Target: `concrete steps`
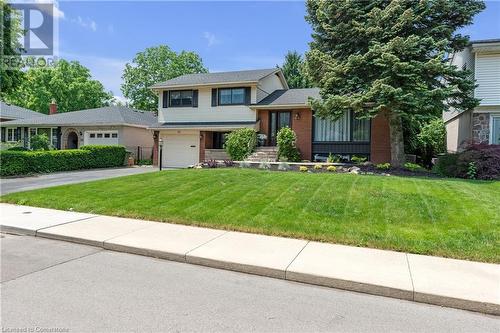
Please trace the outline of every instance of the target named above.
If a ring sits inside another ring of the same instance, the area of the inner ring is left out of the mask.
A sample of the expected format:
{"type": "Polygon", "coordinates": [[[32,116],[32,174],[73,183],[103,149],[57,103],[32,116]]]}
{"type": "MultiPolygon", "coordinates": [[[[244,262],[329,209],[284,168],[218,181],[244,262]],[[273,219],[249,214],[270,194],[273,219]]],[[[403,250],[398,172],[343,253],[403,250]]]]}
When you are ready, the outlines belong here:
{"type": "Polygon", "coordinates": [[[248,157],[244,160],[254,162],[273,162],[277,161],[278,148],[276,147],[257,147],[253,153],[248,157]]]}

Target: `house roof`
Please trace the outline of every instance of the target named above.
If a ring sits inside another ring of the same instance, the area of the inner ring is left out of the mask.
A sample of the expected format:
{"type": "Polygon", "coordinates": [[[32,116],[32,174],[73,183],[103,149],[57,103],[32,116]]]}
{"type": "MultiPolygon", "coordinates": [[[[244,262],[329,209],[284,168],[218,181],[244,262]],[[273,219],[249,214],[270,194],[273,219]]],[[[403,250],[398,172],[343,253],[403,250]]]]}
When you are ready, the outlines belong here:
{"type": "Polygon", "coordinates": [[[303,88],[301,89],[276,90],[256,104],[251,107],[255,107],[254,108],[274,106],[301,105],[307,106],[309,97],[314,98],[320,98],[320,88],[303,88]]]}
{"type": "Polygon", "coordinates": [[[32,118],[37,117],[44,116],[44,114],[30,110],[25,108],[10,104],[0,101],[0,118],[3,119],[15,119],[32,118]]]}
{"type": "Polygon", "coordinates": [[[147,127],[153,123],[157,123],[157,118],[153,112],[137,110],[125,107],[114,106],[106,107],[61,113],[50,115],[44,115],[41,117],[35,117],[27,119],[22,119],[4,122],[0,124],[2,126],[8,127],[15,126],[89,126],[118,125],[124,125],[142,127],[147,127]]]}
{"type": "Polygon", "coordinates": [[[183,75],[161,83],[154,84],[151,88],[160,88],[180,86],[191,86],[215,84],[245,83],[257,82],[261,79],[271,74],[281,72],[280,68],[272,68],[270,69],[262,69],[226,72],[208,73],[189,74],[183,75]]]}
{"type": "Polygon", "coordinates": [[[470,44],[476,44],[493,43],[500,43],[500,38],[496,38],[494,39],[475,40],[472,40],[471,39],[470,44]]]}

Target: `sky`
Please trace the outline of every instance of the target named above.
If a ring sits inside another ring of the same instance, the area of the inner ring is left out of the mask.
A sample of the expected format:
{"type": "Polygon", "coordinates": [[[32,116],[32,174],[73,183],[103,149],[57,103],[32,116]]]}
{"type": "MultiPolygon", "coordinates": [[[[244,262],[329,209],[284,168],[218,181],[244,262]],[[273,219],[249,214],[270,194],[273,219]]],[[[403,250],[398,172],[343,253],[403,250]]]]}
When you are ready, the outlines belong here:
{"type": "MultiPolygon", "coordinates": [[[[282,64],[284,56],[288,50],[295,50],[302,54],[307,51],[311,33],[311,28],[304,18],[306,13],[304,1],[234,1],[178,1],[81,1],[59,0],[59,57],[79,61],[90,70],[94,78],[102,82],[106,89],[119,99],[123,99],[120,89],[122,75],[125,64],[133,59],[136,53],[148,47],[165,44],[175,51],[194,51],[200,55],[205,66],[212,72],[264,68],[271,68],[282,64]]],[[[487,9],[476,16],[473,25],[463,29],[463,33],[468,34],[473,39],[500,38],[500,0],[495,1],[486,1],[487,9]]]]}

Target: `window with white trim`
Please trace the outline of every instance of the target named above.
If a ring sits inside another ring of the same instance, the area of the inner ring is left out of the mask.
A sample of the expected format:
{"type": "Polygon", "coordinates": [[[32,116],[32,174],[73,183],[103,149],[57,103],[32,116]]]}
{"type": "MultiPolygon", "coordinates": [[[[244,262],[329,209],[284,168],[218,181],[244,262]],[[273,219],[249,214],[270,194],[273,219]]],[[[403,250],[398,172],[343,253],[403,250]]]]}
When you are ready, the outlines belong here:
{"type": "Polygon", "coordinates": [[[19,141],[19,132],[18,134],[17,128],[7,128],[7,141],[10,142],[15,142],[19,141]]]}
{"type": "Polygon", "coordinates": [[[314,117],[314,141],[319,142],[335,142],[350,141],[349,129],[350,131],[350,113],[345,112],[343,116],[337,120],[333,121],[329,119],[323,119],[318,117],[314,117]]]}
{"type": "Polygon", "coordinates": [[[500,144],[500,115],[492,115],[491,117],[491,121],[490,132],[491,130],[490,139],[490,144],[500,144]]]}

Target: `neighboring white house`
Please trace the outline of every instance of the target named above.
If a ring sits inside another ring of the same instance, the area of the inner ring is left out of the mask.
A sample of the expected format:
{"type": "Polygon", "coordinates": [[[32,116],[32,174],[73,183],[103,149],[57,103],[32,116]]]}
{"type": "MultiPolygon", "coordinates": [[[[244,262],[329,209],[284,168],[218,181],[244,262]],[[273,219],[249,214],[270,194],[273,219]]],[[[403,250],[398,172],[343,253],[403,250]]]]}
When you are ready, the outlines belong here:
{"type": "Polygon", "coordinates": [[[500,39],[493,39],[489,40],[472,41],[469,46],[459,53],[454,54],[452,61],[459,68],[472,70],[477,86],[474,92],[474,96],[481,100],[479,106],[474,109],[460,113],[452,111],[443,113],[443,119],[445,123],[447,132],[447,151],[454,152],[460,150],[467,142],[496,144],[500,144],[500,39]]]}

